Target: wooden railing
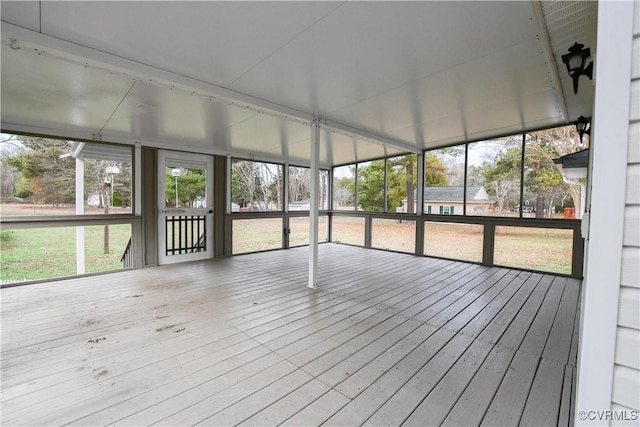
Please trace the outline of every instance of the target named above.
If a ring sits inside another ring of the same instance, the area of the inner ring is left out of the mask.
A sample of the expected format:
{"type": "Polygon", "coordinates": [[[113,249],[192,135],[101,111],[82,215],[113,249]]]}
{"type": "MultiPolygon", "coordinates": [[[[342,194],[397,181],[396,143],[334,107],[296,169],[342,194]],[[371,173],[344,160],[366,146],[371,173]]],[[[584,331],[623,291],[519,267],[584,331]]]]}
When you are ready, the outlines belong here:
{"type": "Polygon", "coordinates": [[[123,266],[123,268],[129,268],[133,266],[133,256],[131,248],[132,248],[132,239],[130,238],[122,256],[120,260],[123,266]]]}
{"type": "Polygon", "coordinates": [[[166,216],[166,255],[174,255],[206,251],[207,246],[206,235],[206,215],[181,215],[177,216],[166,216]]]}

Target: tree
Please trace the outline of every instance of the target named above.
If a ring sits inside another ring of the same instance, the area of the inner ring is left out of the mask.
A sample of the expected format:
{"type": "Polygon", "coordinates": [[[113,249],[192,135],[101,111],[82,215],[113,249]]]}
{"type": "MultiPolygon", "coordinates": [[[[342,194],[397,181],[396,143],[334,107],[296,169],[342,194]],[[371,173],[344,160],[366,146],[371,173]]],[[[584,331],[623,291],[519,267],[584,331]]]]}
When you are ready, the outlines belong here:
{"type": "Polygon", "coordinates": [[[16,190],[16,185],[19,179],[19,175],[15,167],[9,163],[9,159],[17,155],[26,150],[26,147],[18,140],[16,135],[12,135],[2,134],[0,141],[0,199],[8,198],[14,195],[16,190]]]}
{"type": "Polygon", "coordinates": [[[288,191],[289,195],[289,201],[293,202],[297,202],[309,199],[310,195],[310,168],[293,167],[292,165],[289,169],[288,191]]]}
{"type": "Polygon", "coordinates": [[[432,152],[427,152],[425,156],[425,187],[440,187],[449,185],[446,165],[441,160],[438,155],[432,152]]]}
{"type": "Polygon", "coordinates": [[[131,206],[131,164],[128,162],[121,162],[93,159],[88,158],[84,159],[85,171],[85,194],[82,198],[86,199],[86,194],[98,194],[100,199],[99,207],[105,209],[107,215],[109,206],[119,206],[123,207],[127,206],[131,206]],[[111,176],[107,172],[108,167],[117,167],[120,172],[111,176]],[[111,199],[113,193],[113,201],[111,199]]]}
{"type": "Polygon", "coordinates": [[[192,207],[195,200],[199,197],[205,197],[206,193],[206,177],[204,171],[200,169],[181,169],[181,173],[179,177],[173,177],[169,170],[165,174],[165,193],[167,198],[171,201],[176,200],[176,180],[178,189],[178,201],[180,205],[192,207]]]}
{"type": "Polygon", "coordinates": [[[328,181],[329,173],[325,170],[321,170],[319,173],[319,209],[329,209],[328,202],[328,181]]]}
{"type": "Polygon", "coordinates": [[[525,171],[525,179],[524,183],[527,192],[533,193],[536,200],[536,218],[544,217],[545,210],[549,218],[553,212],[554,201],[557,196],[562,197],[562,193],[566,193],[566,187],[561,176],[555,168],[552,161],[546,156],[541,154],[540,146],[530,151],[531,146],[528,144],[525,171]]]}
{"type": "Polygon", "coordinates": [[[467,171],[467,182],[468,186],[479,186],[484,185],[483,169],[482,166],[473,165],[469,165],[467,171]]]}
{"type": "Polygon", "coordinates": [[[14,156],[7,159],[7,163],[17,170],[18,179],[15,185],[15,195],[22,198],[31,197],[34,203],[47,203],[59,206],[65,203],[73,204],[75,200],[75,161],[70,157],[65,157],[61,155],[68,153],[69,143],[65,141],[45,138],[22,136],[20,140],[26,149],[14,156]]]}
{"type": "MultiPolygon", "coordinates": [[[[2,155],[3,197],[14,195],[20,197],[30,197],[34,203],[51,204],[55,206],[66,204],[74,205],[76,200],[75,189],[76,167],[74,158],[69,155],[71,146],[69,141],[37,137],[9,135],[1,140],[2,155]],[[9,184],[5,185],[4,176],[9,178],[9,184]]],[[[108,208],[108,204],[125,207],[131,206],[131,178],[131,162],[111,161],[86,158],[84,162],[85,166],[85,193],[82,198],[86,200],[86,194],[98,193],[100,197],[100,207],[108,208]],[[108,181],[105,169],[110,166],[117,166],[121,173],[114,176],[113,191],[104,184],[108,181]],[[109,201],[113,193],[113,201],[109,201]]]]}
{"type": "Polygon", "coordinates": [[[415,171],[417,163],[417,154],[409,154],[407,155],[388,159],[388,175],[387,179],[388,191],[388,210],[393,211],[402,206],[405,198],[407,199],[407,213],[415,213],[415,190],[417,187],[417,175],[415,171]]]}
{"type": "Polygon", "coordinates": [[[255,205],[256,191],[260,184],[255,162],[249,161],[237,161],[232,164],[232,201],[242,207],[249,207],[250,210],[255,210],[255,205]]]}
{"type": "Polygon", "coordinates": [[[261,162],[245,161],[234,161],[232,168],[232,201],[240,206],[247,207],[252,211],[260,209],[268,210],[270,206],[273,202],[277,203],[278,208],[282,206],[283,200],[283,166],[261,162]]]}
{"type": "Polygon", "coordinates": [[[565,183],[555,166],[553,159],[582,150],[580,139],[573,125],[534,132],[529,134],[529,139],[526,144],[526,158],[525,165],[526,169],[525,180],[526,189],[534,193],[537,200],[546,200],[546,209],[549,217],[552,214],[555,200],[560,199],[560,207],[567,206],[565,200],[570,197],[573,207],[581,207],[581,185],[573,185],[565,183]]]}
{"type": "Polygon", "coordinates": [[[519,203],[519,197],[520,189],[518,185],[521,171],[521,147],[510,147],[503,151],[498,151],[492,161],[484,161],[481,167],[484,180],[484,186],[488,194],[495,200],[497,212],[503,212],[509,204],[515,204],[519,203]]]}
{"type": "Polygon", "coordinates": [[[333,198],[336,207],[353,206],[354,204],[355,184],[355,180],[354,175],[334,178],[333,198]]]}
{"type": "Polygon", "coordinates": [[[263,200],[263,207],[265,210],[269,210],[271,203],[275,201],[279,210],[283,205],[283,199],[282,195],[283,183],[282,171],[283,167],[279,165],[257,162],[258,177],[259,177],[260,192],[263,200]]]}
{"type": "Polygon", "coordinates": [[[364,165],[358,165],[358,205],[365,211],[380,211],[384,210],[385,202],[384,198],[385,192],[385,160],[376,160],[364,165]]]}
{"type": "Polygon", "coordinates": [[[133,203],[132,198],[132,187],[131,183],[132,175],[132,169],[131,167],[132,163],[128,162],[116,162],[115,166],[119,167],[121,173],[114,177],[114,181],[112,185],[114,186],[114,196],[113,205],[124,208],[132,206],[133,203]]]}

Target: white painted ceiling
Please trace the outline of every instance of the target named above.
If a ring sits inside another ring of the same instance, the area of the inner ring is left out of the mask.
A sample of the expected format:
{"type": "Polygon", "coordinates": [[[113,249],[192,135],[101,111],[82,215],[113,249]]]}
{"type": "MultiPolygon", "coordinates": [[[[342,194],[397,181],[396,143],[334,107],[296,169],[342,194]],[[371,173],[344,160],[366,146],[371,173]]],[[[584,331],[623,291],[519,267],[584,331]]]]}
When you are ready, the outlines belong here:
{"type": "Polygon", "coordinates": [[[571,83],[560,57],[575,40],[585,44],[595,57],[597,2],[490,2],[235,2],[1,1],[2,26],[2,130],[146,145],[199,152],[220,153],[305,164],[309,161],[310,120],[321,119],[321,164],[335,165],[565,123],[575,120],[579,115],[592,116],[593,84],[583,77],[578,95],[573,94],[571,83]]]}

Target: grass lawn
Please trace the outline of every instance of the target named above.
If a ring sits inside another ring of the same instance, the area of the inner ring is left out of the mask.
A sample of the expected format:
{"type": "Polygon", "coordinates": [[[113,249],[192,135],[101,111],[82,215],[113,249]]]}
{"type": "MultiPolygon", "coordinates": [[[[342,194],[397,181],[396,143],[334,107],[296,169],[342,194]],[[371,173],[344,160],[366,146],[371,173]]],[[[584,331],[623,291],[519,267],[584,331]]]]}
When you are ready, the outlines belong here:
{"type": "Polygon", "coordinates": [[[494,264],[499,265],[557,273],[566,274],[571,274],[572,246],[573,230],[544,229],[525,227],[498,226],[496,229],[494,259],[494,264]]]}
{"type": "MultiPolygon", "coordinates": [[[[283,235],[283,224],[281,219],[277,218],[264,218],[262,219],[238,219],[233,221],[233,254],[237,254],[253,252],[272,249],[278,249],[282,248],[283,235]]],[[[305,245],[309,243],[309,217],[292,217],[289,222],[290,232],[289,239],[290,247],[305,245]]],[[[327,229],[328,217],[324,216],[319,218],[319,242],[327,241],[327,229]]]]}
{"type": "Polygon", "coordinates": [[[424,255],[431,256],[456,259],[473,262],[481,262],[483,254],[483,238],[484,232],[482,226],[477,224],[458,224],[431,222],[425,222],[424,255]]]}
{"type": "Polygon", "coordinates": [[[407,221],[399,222],[394,219],[384,219],[374,218],[372,221],[372,247],[382,249],[411,253],[415,253],[415,221],[407,221]]]}
{"type": "Polygon", "coordinates": [[[365,222],[364,218],[345,216],[334,216],[332,219],[332,241],[360,246],[364,246],[364,238],[365,222]]]}
{"type": "Polygon", "coordinates": [[[238,219],[233,221],[233,246],[232,253],[235,254],[282,248],[283,240],[283,223],[281,218],[264,218],[262,219],[238,219]]]}
{"type": "MultiPolygon", "coordinates": [[[[60,206],[56,206],[45,204],[32,204],[26,203],[22,204],[16,203],[12,203],[8,204],[0,204],[0,215],[9,217],[10,216],[46,216],[50,215],[54,216],[61,215],[76,215],[75,206],[70,205],[60,206]]],[[[85,214],[97,215],[104,214],[104,208],[85,206],[84,209],[85,214]]],[[[127,214],[131,213],[131,207],[110,207],[109,209],[111,214],[127,214]]]]}
{"type": "MultiPolygon", "coordinates": [[[[76,275],[76,227],[54,227],[53,228],[23,229],[2,231],[3,236],[1,245],[0,268],[0,277],[2,281],[27,279],[31,280],[76,275]]],[[[120,259],[131,236],[131,228],[129,224],[109,225],[109,253],[104,255],[104,226],[85,226],[85,271],[88,273],[114,270],[122,268],[120,259]]]]}
{"type": "MultiPolygon", "coordinates": [[[[0,264],[0,280],[31,280],[76,275],[75,227],[59,227],[57,228],[13,230],[2,232],[0,264]]],[[[524,227],[498,227],[496,229],[494,263],[498,265],[565,274],[571,274],[572,244],[572,230],[539,229],[524,227]]],[[[482,260],[483,227],[476,225],[425,222],[424,255],[478,262],[482,260]]],[[[103,253],[104,226],[85,226],[85,260],[86,272],[97,272],[121,269],[120,259],[131,236],[131,225],[109,225],[110,249],[108,254],[103,253]]],[[[233,253],[237,254],[281,248],[283,239],[283,226],[281,218],[263,218],[259,219],[239,219],[233,221],[233,253]]],[[[372,226],[372,247],[410,253],[414,253],[415,225],[413,221],[401,222],[385,219],[374,219],[372,226]]],[[[333,227],[333,241],[364,246],[364,218],[335,216],[333,227]]],[[[308,217],[290,218],[290,246],[308,244],[308,217]]],[[[319,241],[325,241],[327,221],[325,217],[320,219],[319,241]]]]}
{"type": "MultiPolygon", "coordinates": [[[[305,245],[309,244],[309,217],[292,217],[289,221],[290,232],[289,239],[289,243],[290,247],[305,245]]],[[[318,238],[319,242],[323,242],[328,241],[327,229],[328,221],[328,216],[319,216],[318,238]]]]}
{"type": "MultiPolygon", "coordinates": [[[[572,251],[572,230],[545,229],[522,227],[496,227],[494,262],[497,265],[571,275],[572,251]]],[[[424,255],[476,262],[482,262],[483,234],[483,227],[479,225],[425,222],[424,255]]],[[[415,225],[408,223],[398,223],[394,220],[375,219],[372,228],[372,247],[412,253],[415,236],[415,225]]],[[[364,219],[351,217],[334,217],[333,241],[364,246],[364,219]]]]}

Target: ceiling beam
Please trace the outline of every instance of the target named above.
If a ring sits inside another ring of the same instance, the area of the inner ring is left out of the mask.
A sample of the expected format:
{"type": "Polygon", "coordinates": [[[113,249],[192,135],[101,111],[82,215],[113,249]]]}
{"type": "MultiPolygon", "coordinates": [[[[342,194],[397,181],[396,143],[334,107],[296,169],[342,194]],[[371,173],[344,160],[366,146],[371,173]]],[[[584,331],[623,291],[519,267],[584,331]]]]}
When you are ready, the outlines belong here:
{"type": "Polygon", "coordinates": [[[554,54],[551,45],[549,35],[540,0],[533,0],[531,1],[536,23],[539,31],[540,40],[542,41],[544,49],[544,53],[550,76],[554,89],[555,94],[557,99],[565,122],[570,121],[568,110],[560,77],[558,71],[558,69],[554,54]]]}
{"type": "Polygon", "coordinates": [[[330,120],[321,120],[321,126],[330,130],[336,130],[358,138],[364,139],[374,143],[377,142],[384,146],[389,146],[413,153],[418,153],[422,152],[422,149],[416,146],[403,141],[392,138],[379,135],[375,133],[356,128],[337,122],[330,120]]]}

